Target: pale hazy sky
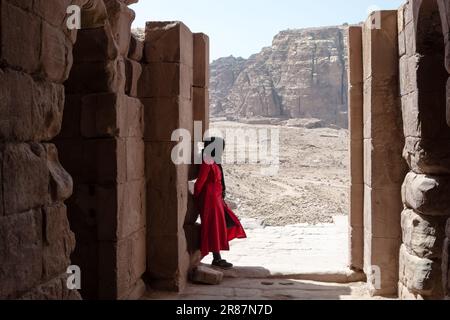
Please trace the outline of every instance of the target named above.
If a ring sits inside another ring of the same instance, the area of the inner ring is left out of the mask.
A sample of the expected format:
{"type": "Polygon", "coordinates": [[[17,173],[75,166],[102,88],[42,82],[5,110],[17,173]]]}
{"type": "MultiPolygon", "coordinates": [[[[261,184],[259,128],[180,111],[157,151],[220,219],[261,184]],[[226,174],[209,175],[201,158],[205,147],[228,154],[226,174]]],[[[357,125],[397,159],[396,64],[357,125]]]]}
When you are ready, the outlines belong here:
{"type": "Polygon", "coordinates": [[[178,20],[182,21],[194,32],[203,32],[209,35],[211,43],[211,59],[232,55],[246,58],[250,55],[258,52],[264,47],[270,45],[273,37],[281,30],[342,24],[346,22],[352,24],[365,20],[371,8],[390,9],[397,9],[405,0],[264,0],[140,0],[139,3],[131,6],[137,13],[133,27],[144,27],[146,21],[169,21],[178,20]]]}

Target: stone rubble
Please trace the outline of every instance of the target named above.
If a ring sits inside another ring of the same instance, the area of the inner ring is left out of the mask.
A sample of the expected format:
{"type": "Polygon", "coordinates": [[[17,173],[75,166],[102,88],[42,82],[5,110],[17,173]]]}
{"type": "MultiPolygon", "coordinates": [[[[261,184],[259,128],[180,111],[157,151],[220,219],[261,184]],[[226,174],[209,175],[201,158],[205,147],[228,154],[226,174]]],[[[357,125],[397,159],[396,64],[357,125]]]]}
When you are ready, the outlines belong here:
{"type": "Polygon", "coordinates": [[[197,266],[192,272],[191,282],[202,284],[217,285],[218,285],[222,282],[224,274],[221,272],[212,268],[209,268],[205,266],[197,266]]]}

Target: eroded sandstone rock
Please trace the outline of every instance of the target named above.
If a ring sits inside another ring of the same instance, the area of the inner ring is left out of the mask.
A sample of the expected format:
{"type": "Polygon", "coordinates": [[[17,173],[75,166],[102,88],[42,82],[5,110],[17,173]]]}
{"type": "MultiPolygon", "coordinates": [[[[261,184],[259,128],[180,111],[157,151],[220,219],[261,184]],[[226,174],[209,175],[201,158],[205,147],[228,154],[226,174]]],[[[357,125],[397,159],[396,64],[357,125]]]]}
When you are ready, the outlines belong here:
{"type": "Polygon", "coordinates": [[[130,44],[129,49],[128,58],[133,60],[136,61],[141,61],[143,57],[144,46],[144,42],[140,39],[134,34],[132,34],[130,40],[130,44]]]}
{"type": "Polygon", "coordinates": [[[213,115],[237,114],[241,117],[252,117],[256,116],[275,117],[279,116],[290,117],[309,117],[322,119],[340,126],[347,127],[347,65],[346,34],[345,27],[325,27],[321,28],[282,31],[274,37],[272,46],[265,48],[258,54],[253,55],[247,60],[232,57],[219,59],[211,64],[211,109],[213,115]]]}
{"type": "Polygon", "coordinates": [[[146,33],[144,55],[146,62],[151,63],[151,62],[180,63],[192,68],[193,64],[193,46],[194,44],[193,35],[187,26],[177,20],[173,22],[148,22],[146,26],[146,33]]]}
{"type": "Polygon", "coordinates": [[[0,217],[0,261],[3,261],[0,265],[0,297],[5,298],[15,298],[19,292],[25,292],[40,284],[43,272],[42,257],[43,244],[42,241],[42,217],[41,210],[31,210],[23,213],[3,216],[0,217]]]}
{"type": "Polygon", "coordinates": [[[111,30],[120,53],[122,56],[126,57],[128,53],[129,49],[130,42],[131,36],[131,25],[135,18],[135,14],[134,11],[127,7],[127,4],[123,2],[115,0],[104,0],[105,5],[108,17],[109,24],[111,25],[111,30]]]}
{"type": "Polygon", "coordinates": [[[68,275],[64,273],[57,277],[33,289],[20,297],[20,300],[81,300],[81,297],[77,290],[69,290],[67,287],[67,279],[68,275]]]}
{"type": "Polygon", "coordinates": [[[3,177],[2,184],[5,209],[5,214],[8,215],[25,212],[31,209],[41,207],[48,203],[49,199],[49,172],[47,162],[47,154],[43,145],[35,143],[30,144],[4,144],[1,151],[3,160],[3,177]]]}
{"type": "Polygon", "coordinates": [[[435,261],[433,260],[420,258],[408,252],[405,246],[402,246],[400,252],[400,281],[407,287],[409,291],[424,298],[437,298],[442,295],[442,285],[441,264],[440,260],[435,261]]]}
{"type": "Polygon", "coordinates": [[[446,139],[443,140],[439,139],[432,139],[412,137],[405,137],[405,145],[403,155],[413,172],[434,175],[445,175],[450,173],[450,141],[446,139]]]}
{"type": "Polygon", "coordinates": [[[418,258],[439,259],[442,254],[442,246],[445,236],[443,228],[446,218],[447,217],[435,217],[422,215],[415,213],[412,209],[403,211],[401,220],[403,239],[403,243],[409,251],[414,253],[418,258]]]}
{"type": "Polygon", "coordinates": [[[193,271],[192,280],[193,282],[212,285],[217,285],[221,283],[223,279],[224,274],[221,272],[205,266],[199,266],[193,271]]]}
{"type": "Polygon", "coordinates": [[[64,103],[64,86],[43,80],[35,80],[27,74],[9,69],[0,69],[0,98],[1,103],[0,108],[0,137],[5,140],[32,141],[50,140],[60,132],[64,103]]]}
{"type": "Polygon", "coordinates": [[[450,189],[450,180],[445,176],[435,176],[421,175],[409,172],[406,177],[402,189],[402,195],[404,203],[410,208],[422,214],[436,216],[450,216],[450,201],[447,196],[450,189]]]}
{"type": "Polygon", "coordinates": [[[449,260],[450,254],[450,242],[449,238],[446,238],[444,242],[443,248],[442,261],[442,269],[443,273],[442,286],[443,284],[445,294],[448,296],[450,295],[450,258],[449,260]]]}

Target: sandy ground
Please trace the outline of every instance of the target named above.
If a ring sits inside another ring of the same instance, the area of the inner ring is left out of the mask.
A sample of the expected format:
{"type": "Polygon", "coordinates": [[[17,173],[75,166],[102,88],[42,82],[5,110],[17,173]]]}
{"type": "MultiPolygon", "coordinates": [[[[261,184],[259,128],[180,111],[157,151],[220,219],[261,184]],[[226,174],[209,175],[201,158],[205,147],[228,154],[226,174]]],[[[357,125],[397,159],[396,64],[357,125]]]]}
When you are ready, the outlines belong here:
{"type": "MultiPolygon", "coordinates": [[[[289,277],[294,279],[327,281],[340,282],[340,281],[349,282],[362,279],[355,279],[348,268],[349,247],[348,242],[348,219],[344,216],[335,216],[333,224],[323,223],[325,224],[307,225],[301,224],[295,225],[262,227],[257,220],[249,218],[240,219],[247,234],[247,238],[232,241],[230,251],[222,251],[222,257],[236,266],[232,271],[243,277],[254,277],[275,276],[289,277]],[[241,270],[257,266],[257,270],[250,272],[244,272],[241,270]],[[314,278],[309,277],[314,274],[314,278]]],[[[202,262],[206,264],[212,264],[212,256],[208,255],[202,262]]]]}
{"type": "Polygon", "coordinates": [[[220,286],[207,286],[203,285],[189,284],[188,288],[182,293],[178,294],[159,292],[148,292],[141,300],[195,300],[199,301],[204,300],[384,300],[384,298],[374,297],[370,297],[365,283],[359,282],[345,284],[295,280],[287,279],[260,279],[226,278],[220,286]]]}
{"type": "MultiPolygon", "coordinates": [[[[220,130],[225,133],[227,129],[280,129],[280,167],[278,173],[272,177],[261,174],[261,164],[225,164],[224,168],[227,187],[227,200],[231,202],[237,215],[242,218],[255,218],[263,222],[267,226],[282,226],[303,223],[313,224],[333,222],[333,216],[348,215],[348,190],[349,182],[348,165],[349,161],[348,150],[348,130],[341,129],[321,128],[312,129],[292,127],[284,125],[254,125],[225,121],[212,122],[211,127],[220,130]]],[[[236,146],[231,141],[227,141],[227,149],[243,146],[236,146]]]]}

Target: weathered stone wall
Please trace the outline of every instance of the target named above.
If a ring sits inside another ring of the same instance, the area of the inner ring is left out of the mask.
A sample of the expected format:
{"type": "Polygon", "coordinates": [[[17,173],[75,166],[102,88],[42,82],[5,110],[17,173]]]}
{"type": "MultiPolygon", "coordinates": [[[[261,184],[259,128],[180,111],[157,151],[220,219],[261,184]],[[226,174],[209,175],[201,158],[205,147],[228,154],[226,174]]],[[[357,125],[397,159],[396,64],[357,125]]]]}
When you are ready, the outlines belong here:
{"type": "MultiPolygon", "coordinates": [[[[449,260],[450,252],[450,217],[447,221],[445,232],[446,237],[443,245],[442,262],[442,282],[445,296],[447,300],[450,300],[450,258],[449,260]]],[[[450,2],[443,0],[438,0],[443,33],[445,44],[445,64],[447,72],[450,73],[450,2]]],[[[446,111],[447,125],[450,125],[450,78],[448,78],[446,86],[446,111]]]]}
{"type": "Polygon", "coordinates": [[[151,286],[181,291],[186,282],[189,268],[198,263],[199,229],[195,223],[198,215],[188,192],[188,180],[195,177],[195,166],[175,165],[171,159],[173,130],[187,128],[193,138],[193,120],[202,121],[201,135],[209,126],[209,38],[203,34],[193,34],[181,23],[148,23],[146,44],[131,34],[131,24],[135,15],[127,6],[137,0],[36,0],[32,1],[0,0],[0,298],[47,299],[80,299],[80,294],[86,299],[129,299],[141,297],[146,288],[142,278],[146,270],[151,286]],[[66,9],[71,3],[82,7],[82,30],[70,31],[66,25],[66,9]],[[66,289],[66,270],[71,263],[81,267],[81,292],[66,289]]]}
{"type": "Polygon", "coordinates": [[[71,263],[80,265],[82,272],[83,296],[90,298],[138,298],[146,288],[141,277],[145,269],[144,162],[142,104],[135,98],[139,66],[132,60],[139,60],[139,44],[130,40],[130,27],[135,14],[126,7],[137,0],[66,0],[26,1],[0,0],[0,151],[1,171],[0,216],[0,298],[49,299],[80,299],[79,292],[66,289],[66,269],[71,263]],[[66,9],[71,3],[82,7],[82,31],[69,31],[66,25],[66,9]],[[58,145],[61,161],[69,173],[59,164],[57,148],[50,141],[58,145]]]}
{"type": "Polygon", "coordinates": [[[75,237],[69,227],[64,202],[72,193],[72,179],[59,163],[57,150],[50,140],[60,131],[64,101],[64,82],[71,67],[74,36],[65,27],[66,6],[71,1],[26,1],[0,0],[0,184],[0,299],[79,299],[78,291],[69,291],[66,286],[66,270],[70,262],[70,255],[75,246],[75,237]]]}
{"type": "Polygon", "coordinates": [[[80,29],[73,52],[74,64],[65,86],[66,100],[61,134],[56,139],[62,163],[74,179],[74,195],[67,201],[70,224],[76,236],[77,244],[72,259],[74,264],[79,265],[82,271],[82,296],[88,299],[113,299],[136,298],[143,294],[145,286],[141,278],[145,270],[145,238],[146,234],[143,123],[143,108],[136,91],[137,83],[140,73],[140,61],[143,49],[142,45],[131,36],[131,24],[135,16],[133,11],[127,7],[126,1],[104,0],[104,8],[107,18],[102,25],[80,29]]]}
{"type": "Polygon", "coordinates": [[[172,138],[172,133],[178,129],[185,129],[191,136],[187,143],[192,145],[194,137],[194,120],[202,121],[203,131],[208,125],[208,104],[209,39],[204,34],[193,34],[182,22],[148,22],[146,28],[143,72],[139,84],[138,93],[144,105],[145,133],[145,157],[147,184],[147,215],[148,223],[147,246],[147,273],[150,284],[153,288],[178,291],[182,290],[186,284],[188,272],[191,264],[198,262],[198,248],[199,228],[195,224],[197,216],[189,191],[188,180],[195,178],[195,167],[187,163],[175,164],[172,160],[172,148],[178,144],[172,138]]]}
{"type": "Polygon", "coordinates": [[[448,268],[448,240],[444,244],[445,232],[445,224],[450,214],[450,205],[448,198],[450,187],[449,175],[450,171],[449,153],[450,141],[450,129],[446,121],[446,88],[448,73],[445,68],[445,45],[444,38],[448,40],[448,29],[447,16],[443,14],[445,20],[441,20],[438,1],[434,0],[411,0],[400,9],[398,14],[400,69],[400,85],[406,142],[403,154],[411,170],[404,181],[402,189],[402,196],[404,207],[401,220],[403,237],[403,243],[400,252],[400,269],[399,296],[404,299],[431,299],[443,297],[441,265],[448,268]],[[446,26],[445,38],[442,30],[446,26]],[[447,249],[442,256],[443,246],[447,249]]]}
{"type": "Polygon", "coordinates": [[[364,105],[363,110],[364,134],[364,270],[367,276],[371,292],[378,295],[388,295],[395,294],[397,290],[398,274],[398,254],[401,240],[400,213],[402,208],[401,197],[401,184],[406,172],[406,165],[401,155],[404,142],[400,102],[398,96],[398,75],[397,11],[380,11],[372,14],[363,26],[363,53],[364,105]]]}
{"type": "Polygon", "coordinates": [[[450,258],[449,260],[450,254],[450,218],[448,221],[447,219],[446,232],[446,238],[444,242],[443,248],[442,265],[442,282],[444,290],[445,295],[447,300],[450,300],[450,258]]]}
{"type": "Polygon", "coordinates": [[[348,46],[349,50],[348,55],[349,71],[348,75],[349,83],[349,119],[350,141],[350,176],[351,180],[350,191],[350,221],[349,225],[350,247],[350,258],[349,265],[352,270],[364,270],[364,164],[363,105],[364,101],[363,96],[363,67],[362,26],[351,26],[348,30],[348,46]]]}
{"type": "MultiPolygon", "coordinates": [[[[193,55],[194,61],[192,97],[193,109],[193,119],[196,124],[194,128],[194,137],[201,139],[210,128],[210,89],[209,85],[210,73],[209,37],[202,33],[194,33],[194,50],[193,55]]],[[[189,271],[191,271],[200,264],[201,259],[200,244],[200,224],[196,223],[199,216],[199,212],[193,196],[193,180],[197,178],[200,166],[194,162],[189,169],[189,180],[191,184],[188,197],[188,205],[186,217],[184,223],[184,228],[187,240],[187,246],[190,257],[190,266],[189,271]]],[[[192,160],[195,161],[195,154],[199,154],[200,148],[194,138],[193,149],[192,160]]]]}
{"type": "Polygon", "coordinates": [[[361,191],[357,188],[361,169],[361,154],[359,108],[363,102],[364,154],[364,270],[372,287],[372,294],[393,294],[398,282],[398,293],[401,299],[439,299],[449,295],[449,226],[450,204],[448,200],[450,164],[449,159],[450,134],[448,81],[450,69],[449,13],[450,5],[445,0],[410,0],[397,11],[374,12],[362,29],[363,75],[361,79],[359,27],[351,27],[349,31],[350,101],[352,199],[351,216],[351,256],[350,265],[356,269],[361,262],[358,233],[361,191]],[[376,288],[377,268],[381,277],[381,287],[376,288]],[[362,100],[360,85],[361,80],[364,84],[364,92],[362,100]],[[405,161],[399,159],[402,150],[405,161]],[[409,174],[405,169],[405,162],[409,166],[409,174]]]}

